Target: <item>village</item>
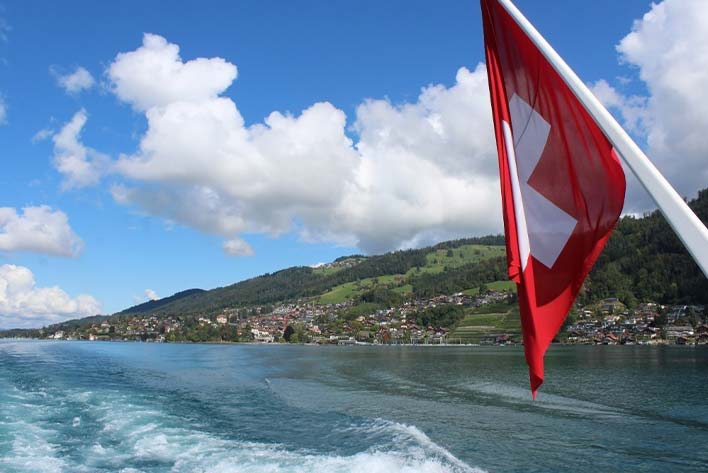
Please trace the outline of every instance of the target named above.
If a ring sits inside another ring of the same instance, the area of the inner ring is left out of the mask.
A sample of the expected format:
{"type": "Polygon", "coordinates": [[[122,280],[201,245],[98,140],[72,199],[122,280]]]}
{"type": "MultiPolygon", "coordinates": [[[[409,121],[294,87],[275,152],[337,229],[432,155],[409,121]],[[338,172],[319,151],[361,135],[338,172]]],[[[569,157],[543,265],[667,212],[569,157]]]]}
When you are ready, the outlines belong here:
{"type": "MultiPolygon", "coordinates": [[[[458,334],[454,326],[421,324],[421,314],[431,310],[453,310],[464,315],[466,324],[475,324],[475,309],[490,307],[512,307],[516,299],[513,291],[489,291],[483,294],[472,295],[461,293],[407,301],[396,307],[374,310],[358,315],[354,300],[335,304],[320,304],[313,301],[301,301],[271,306],[226,309],[217,314],[185,317],[154,314],[135,316],[112,317],[85,327],[40,332],[42,338],[72,340],[106,341],[187,342],[222,342],[339,344],[344,345],[366,344],[427,345],[479,344],[502,345],[523,343],[519,330],[507,331],[492,329],[478,340],[471,342],[458,334]]],[[[666,344],[687,345],[708,344],[708,330],[704,306],[664,306],[654,303],[643,303],[630,310],[614,297],[590,306],[574,308],[555,342],[569,344],[603,345],[666,344]]]]}

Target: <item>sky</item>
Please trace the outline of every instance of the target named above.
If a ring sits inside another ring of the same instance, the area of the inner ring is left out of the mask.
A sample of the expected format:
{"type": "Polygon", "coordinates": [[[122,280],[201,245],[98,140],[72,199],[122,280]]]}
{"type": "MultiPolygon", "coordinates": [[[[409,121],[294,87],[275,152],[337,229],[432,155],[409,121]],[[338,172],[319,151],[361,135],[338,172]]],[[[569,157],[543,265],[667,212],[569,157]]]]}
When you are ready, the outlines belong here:
{"type": "MultiPolygon", "coordinates": [[[[373,254],[455,238],[502,232],[500,197],[478,1],[277,1],[122,2],[3,1],[0,10],[0,328],[33,327],[97,313],[113,313],[131,305],[193,287],[209,289],[295,265],[312,265],[355,253],[373,254]]],[[[708,4],[701,0],[559,2],[552,0],[517,0],[516,4],[627,129],[681,194],[689,198],[708,183],[708,87],[708,4]]],[[[637,214],[652,209],[651,201],[631,177],[624,212],[637,214]]]]}

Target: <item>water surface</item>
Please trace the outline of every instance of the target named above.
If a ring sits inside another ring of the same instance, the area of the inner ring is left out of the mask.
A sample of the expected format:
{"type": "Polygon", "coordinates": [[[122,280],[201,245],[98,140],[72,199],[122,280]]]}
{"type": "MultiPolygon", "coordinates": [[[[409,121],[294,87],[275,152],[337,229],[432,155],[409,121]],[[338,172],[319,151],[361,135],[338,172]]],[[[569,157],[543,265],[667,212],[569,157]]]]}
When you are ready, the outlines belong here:
{"type": "Polygon", "coordinates": [[[531,402],[522,351],[511,347],[341,347],[218,345],[11,341],[0,341],[0,472],[176,472],[425,472],[670,471],[675,472],[708,471],[708,349],[679,347],[553,347],[547,355],[547,379],[536,402],[531,402]]]}

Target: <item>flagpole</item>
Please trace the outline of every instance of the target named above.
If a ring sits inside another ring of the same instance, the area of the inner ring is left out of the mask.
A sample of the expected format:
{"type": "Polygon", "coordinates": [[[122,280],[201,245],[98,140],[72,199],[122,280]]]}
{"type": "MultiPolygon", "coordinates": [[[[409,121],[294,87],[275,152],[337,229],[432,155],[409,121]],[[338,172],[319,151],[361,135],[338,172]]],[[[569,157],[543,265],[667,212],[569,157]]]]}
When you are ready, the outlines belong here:
{"type": "Polygon", "coordinates": [[[586,109],[595,120],[624,162],[629,167],[652,198],[675,232],[703,272],[708,278],[708,230],[686,203],[628,134],[568,65],[510,0],[497,0],[510,15],[556,70],[586,109]]]}

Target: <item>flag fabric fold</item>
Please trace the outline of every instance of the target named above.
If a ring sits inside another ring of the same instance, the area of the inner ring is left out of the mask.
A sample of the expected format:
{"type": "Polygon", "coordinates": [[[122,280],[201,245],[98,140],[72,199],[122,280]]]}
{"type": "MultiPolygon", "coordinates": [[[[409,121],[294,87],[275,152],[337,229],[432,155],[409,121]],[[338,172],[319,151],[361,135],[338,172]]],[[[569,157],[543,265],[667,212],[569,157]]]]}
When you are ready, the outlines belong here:
{"type": "Polygon", "coordinates": [[[625,177],[617,156],[607,138],[558,73],[504,8],[498,0],[481,0],[487,68],[498,154],[509,278],[516,282],[521,316],[525,354],[529,370],[531,388],[534,399],[544,376],[544,354],[556,335],[619,217],[624,203],[625,177]]]}

